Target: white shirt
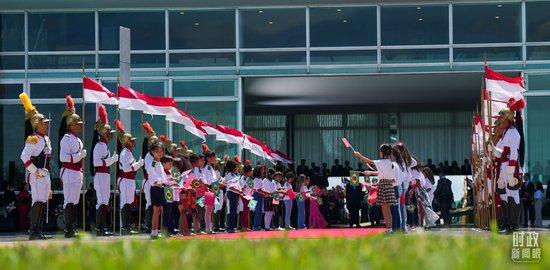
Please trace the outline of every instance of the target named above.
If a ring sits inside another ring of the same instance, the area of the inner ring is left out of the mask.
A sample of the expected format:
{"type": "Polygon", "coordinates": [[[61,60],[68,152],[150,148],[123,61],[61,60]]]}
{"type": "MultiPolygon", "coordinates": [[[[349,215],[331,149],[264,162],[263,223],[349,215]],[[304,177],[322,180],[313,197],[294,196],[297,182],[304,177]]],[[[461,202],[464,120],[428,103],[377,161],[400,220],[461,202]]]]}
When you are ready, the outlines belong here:
{"type": "Polygon", "coordinates": [[[166,174],[160,161],[158,161],[152,160],[154,161],[145,164],[145,168],[148,174],[148,180],[152,186],[155,185],[161,185],[169,182],[166,174]]]}
{"type": "Polygon", "coordinates": [[[292,190],[292,185],[290,183],[286,182],[285,183],[285,184],[281,186],[281,187],[285,193],[285,195],[283,196],[283,200],[290,200],[290,198],[286,193],[288,190],[292,190]]]}
{"type": "MultiPolygon", "coordinates": [[[[38,139],[38,143],[25,143],[25,146],[22,152],[20,157],[24,164],[26,164],[30,161],[31,157],[39,156],[43,150],[46,155],[47,156],[51,156],[52,149],[51,147],[51,143],[48,137],[49,136],[42,136],[38,134],[34,134],[38,139]]],[[[39,169],[46,169],[44,168],[36,168],[39,169]]]]}
{"type": "Polygon", "coordinates": [[[129,149],[125,147],[121,151],[119,159],[119,165],[120,169],[124,172],[129,172],[136,171],[136,167],[135,169],[134,166],[135,160],[132,153],[129,149]]]}
{"type": "Polygon", "coordinates": [[[388,179],[390,180],[395,179],[395,174],[393,169],[392,168],[392,163],[390,159],[382,159],[380,160],[375,160],[373,161],[378,171],[378,178],[379,180],[384,179],[388,179]]]}
{"type": "Polygon", "coordinates": [[[277,189],[277,182],[276,184],[275,180],[270,180],[266,178],[265,178],[262,183],[262,190],[268,193],[272,193],[276,191],[277,189]]]}
{"type": "Polygon", "coordinates": [[[241,190],[240,179],[241,178],[238,174],[228,173],[227,172],[225,179],[226,179],[226,183],[228,190],[228,191],[232,191],[231,188],[238,190],[241,190]]]}
{"type": "Polygon", "coordinates": [[[208,185],[211,185],[214,181],[215,178],[216,180],[216,177],[214,169],[211,165],[207,165],[202,169],[203,175],[202,182],[208,185]]]}
{"type": "Polygon", "coordinates": [[[98,141],[93,150],[93,163],[95,167],[106,167],[112,165],[110,164],[106,164],[108,163],[104,160],[110,156],[110,152],[108,149],[107,144],[101,141],[98,141]]]}
{"type": "Polygon", "coordinates": [[[83,144],[81,140],[76,136],[72,133],[67,133],[62,137],[60,144],[60,152],[59,157],[61,162],[72,163],[76,163],[82,160],[81,159],[80,154],[83,148],[83,144]]]}
{"type": "Polygon", "coordinates": [[[254,181],[254,187],[253,187],[255,191],[262,189],[263,181],[261,178],[255,178],[254,181]]]}
{"type": "Polygon", "coordinates": [[[393,167],[395,178],[396,181],[394,182],[393,186],[399,186],[404,183],[405,179],[407,179],[409,176],[405,166],[402,170],[398,163],[394,162],[393,163],[393,167]]]}

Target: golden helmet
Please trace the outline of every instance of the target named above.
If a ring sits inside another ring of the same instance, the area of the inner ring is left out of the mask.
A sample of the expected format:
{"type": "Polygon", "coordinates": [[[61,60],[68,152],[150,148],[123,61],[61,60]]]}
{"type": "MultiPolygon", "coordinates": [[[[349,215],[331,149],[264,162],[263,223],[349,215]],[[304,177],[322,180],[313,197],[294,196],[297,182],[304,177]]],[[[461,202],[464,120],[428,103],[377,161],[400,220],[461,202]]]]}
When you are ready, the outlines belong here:
{"type": "Polygon", "coordinates": [[[509,108],[504,108],[499,111],[499,116],[502,117],[507,120],[513,123],[515,115],[513,111],[509,108]]]}
{"type": "Polygon", "coordinates": [[[74,113],[70,114],[71,115],[66,116],[66,125],[69,126],[72,124],[83,124],[83,122],[81,118],[78,114],[74,113]]]}
{"type": "Polygon", "coordinates": [[[116,132],[111,128],[111,126],[110,125],[101,123],[102,122],[98,122],[96,125],[96,129],[98,132],[100,136],[104,137],[107,134],[116,132]]]}
{"type": "Polygon", "coordinates": [[[31,115],[30,116],[30,121],[32,129],[34,130],[36,129],[38,124],[42,122],[50,122],[50,119],[48,119],[42,114],[37,112],[31,115]]]}
{"type": "Polygon", "coordinates": [[[130,133],[125,133],[121,135],[119,139],[122,145],[124,146],[131,142],[132,141],[136,140],[135,136],[134,138],[130,133]]]}
{"type": "Polygon", "coordinates": [[[168,148],[168,152],[171,153],[175,153],[173,152],[178,151],[182,149],[180,148],[179,148],[177,144],[173,143],[172,143],[166,148],[168,148]]]}

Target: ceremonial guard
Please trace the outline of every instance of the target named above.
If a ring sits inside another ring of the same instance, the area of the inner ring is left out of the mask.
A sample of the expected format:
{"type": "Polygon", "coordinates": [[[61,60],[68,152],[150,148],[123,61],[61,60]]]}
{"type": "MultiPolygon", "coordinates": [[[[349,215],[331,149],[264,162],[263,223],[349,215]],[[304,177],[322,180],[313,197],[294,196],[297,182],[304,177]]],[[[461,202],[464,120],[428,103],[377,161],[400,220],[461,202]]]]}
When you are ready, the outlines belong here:
{"type": "Polygon", "coordinates": [[[108,123],[108,118],[105,106],[100,104],[98,108],[98,120],[96,123],[93,137],[92,150],[93,148],[90,170],[94,178],[94,188],[96,192],[97,201],[96,208],[96,236],[105,236],[109,234],[105,231],[107,216],[107,209],[110,197],[110,166],[118,160],[118,156],[116,153],[111,156],[108,147],[108,143],[113,137],[113,132],[115,132],[108,123]]]}
{"type": "Polygon", "coordinates": [[[522,132],[517,127],[522,125],[521,110],[525,105],[524,100],[515,102],[511,100],[507,108],[502,109],[499,113],[495,131],[489,144],[489,148],[492,152],[495,158],[497,182],[496,191],[499,195],[501,200],[501,218],[500,231],[504,233],[516,230],[518,226],[520,207],[519,189],[522,185],[521,180],[521,165],[519,161],[522,159],[523,152],[519,150],[522,139],[522,132]]]}
{"type": "Polygon", "coordinates": [[[50,173],[51,143],[48,135],[50,118],[48,119],[37,111],[26,94],[22,92],[19,96],[23,104],[25,111],[25,146],[21,154],[21,158],[26,169],[26,179],[31,188],[32,207],[30,213],[30,233],[29,240],[43,239],[47,239],[42,230],[43,218],[46,212],[47,204],[51,191],[50,173]]]}
{"type": "Polygon", "coordinates": [[[134,234],[130,227],[131,212],[130,205],[134,202],[135,198],[136,185],[135,183],[137,171],[144,165],[144,160],[140,158],[140,160],[136,161],[132,153],[135,146],[135,142],[136,138],[129,133],[125,131],[121,122],[118,119],[115,123],[117,130],[119,133],[119,139],[122,149],[120,152],[118,171],[118,185],[120,192],[120,203],[122,227],[121,234],[126,235],[134,234]]]}
{"type": "Polygon", "coordinates": [[[74,102],[71,96],[67,96],[67,108],[63,114],[59,131],[60,139],[60,151],[59,157],[61,164],[60,177],[62,182],[64,199],[65,236],[67,238],[75,237],[76,206],[79,202],[83,181],[82,166],[82,162],[86,155],[86,151],[81,140],[78,136],[82,132],[83,122],[79,115],[75,113],[75,107],[74,102]]]}

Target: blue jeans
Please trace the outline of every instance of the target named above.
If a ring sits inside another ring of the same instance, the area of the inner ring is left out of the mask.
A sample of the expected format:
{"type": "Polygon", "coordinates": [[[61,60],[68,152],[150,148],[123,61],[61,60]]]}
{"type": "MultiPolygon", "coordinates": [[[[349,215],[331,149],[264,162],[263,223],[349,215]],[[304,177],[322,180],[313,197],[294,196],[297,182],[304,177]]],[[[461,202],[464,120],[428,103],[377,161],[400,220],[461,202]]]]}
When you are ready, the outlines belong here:
{"type": "Polygon", "coordinates": [[[230,191],[226,193],[228,197],[230,210],[228,214],[227,226],[227,230],[230,231],[234,231],[236,230],[237,222],[238,211],[237,209],[238,205],[239,195],[233,192],[230,191]]]}
{"type": "Polygon", "coordinates": [[[395,232],[397,230],[401,227],[400,218],[400,206],[399,202],[400,202],[399,190],[397,186],[394,187],[394,192],[397,199],[398,204],[397,205],[393,205],[390,207],[392,218],[392,228],[395,232]]]}
{"type": "Polygon", "coordinates": [[[292,205],[293,201],[289,199],[290,200],[282,200],[284,201],[285,209],[285,228],[289,228],[291,227],[290,220],[292,208],[292,205]]]}
{"type": "Polygon", "coordinates": [[[297,228],[300,229],[305,228],[305,201],[303,200],[297,200],[298,213],[297,214],[297,228]]]}
{"type": "Polygon", "coordinates": [[[254,192],[253,195],[254,200],[258,201],[257,202],[256,207],[255,205],[254,213],[253,230],[260,230],[261,228],[261,222],[263,210],[263,201],[264,199],[259,192],[254,192]]]}

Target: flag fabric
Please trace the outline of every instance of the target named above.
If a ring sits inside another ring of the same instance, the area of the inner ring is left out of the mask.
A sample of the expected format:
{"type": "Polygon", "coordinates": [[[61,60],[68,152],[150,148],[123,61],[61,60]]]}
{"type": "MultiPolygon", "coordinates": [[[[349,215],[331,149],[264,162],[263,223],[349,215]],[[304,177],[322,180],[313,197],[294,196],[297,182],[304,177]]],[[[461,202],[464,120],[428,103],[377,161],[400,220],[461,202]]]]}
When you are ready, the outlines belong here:
{"type": "MultiPolygon", "coordinates": [[[[493,118],[498,116],[500,110],[508,106],[508,104],[511,100],[516,101],[524,100],[523,95],[525,91],[524,78],[520,76],[518,77],[508,77],[491,69],[491,68],[485,65],[485,90],[491,93],[490,97],[492,101],[491,105],[492,109],[490,113],[493,118]]],[[[490,96],[486,92],[483,97],[487,100],[490,96]]]]}
{"type": "Polygon", "coordinates": [[[347,139],[345,138],[341,138],[341,139],[343,143],[346,148],[350,148],[351,146],[351,145],[347,139]]]}
{"type": "Polygon", "coordinates": [[[250,149],[252,147],[250,142],[246,138],[245,134],[238,130],[233,128],[221,125],[216,125],[216,130],[224,134],[230,144],[231,143],[237,144],[241,146],[246,149],[250,149]]]}
{"type": "Polygon", "coordinates": [[[186,130],[192,134],[200,138],[204,141],[205,140],[206,131],[200,127],[196,121],[192,116],[185,112],[179,109],[175,108],[175,111],[172,112],[166,115],[166,120],[171,122],[178,123],[183,125],[185,130],[186,130]]]}
{"type": "Polygon", "coordinates": [[[123,109],[143,111],[145,113],[153,115],[168,115],[177,114],[176,103],[174,99],[167,97],[153,96],[140,93],[128,87],[120,86],[118,88],[119,104],[119,108],[123,109]]]}
{"type": "Polygon", "coordinates": [[[260,157],[265,158],[266,158],[266,154],[264,151],[262,146],[264,145],[262,142],[255,138],[249,135],[245,135],[247,136],[247,139],[250,143],[250,152],[260,157]]]}
{"type": "Polygon", "coordinates": [[[83,94],[84,100],[88,103],[99,103],[113,105],[117,105],[118,101],[116,95],[104,86],[98,82],[87,77],[83,77],[83,83],[82,81],[83,89],[83,94]]]}

